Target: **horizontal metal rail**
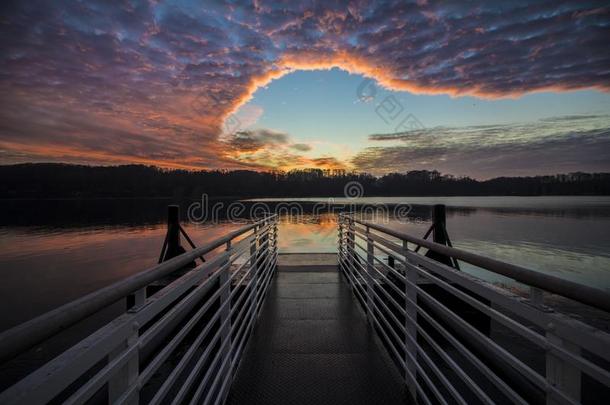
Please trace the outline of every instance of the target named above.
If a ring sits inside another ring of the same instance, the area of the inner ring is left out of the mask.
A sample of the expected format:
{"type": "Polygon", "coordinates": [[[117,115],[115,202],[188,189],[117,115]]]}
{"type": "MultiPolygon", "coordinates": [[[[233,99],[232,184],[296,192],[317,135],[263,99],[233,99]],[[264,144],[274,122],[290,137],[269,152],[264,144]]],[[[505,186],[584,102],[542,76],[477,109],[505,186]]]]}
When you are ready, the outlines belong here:
{"type": "Polygon", "coordinates": [[[557,277],[539,272],[523,267],[452,247],[439,244],[404,233],[369,221],[354,219],[354,222],[394,237],[426,248],[433,251],[465,262],[512,279],[521,283],[563,296],[605,311],[610,312],[610,294],[600,290],[557,277]]]}
{"type": "Polygon", "coordinates": [[[609,297],[604,292],[472,253],[438,244],[343,214],[339,217],[339,258],[340,268],[395,363],[403,372],[412,397],[422,403],[522,403],[575,404],[581,402],[583,380],[587,379],[588,388],[604,390],[610,388],[610,335],[543,305],[542,297],[545,291],[607,311],[609,297]],[[467,262],[482,269],[505,276],[531,287],[536,293],[527,298],[436,261],[409,247],[409,243],[467,262]]]}
{"type": "Polygon", "coordinates": [[[135,294],[135,306],[131,308],[0,394],[0,404],[42,404],[57,400],[70,404],[83,404],[94,398],[104,398],[113,403],[201,403],[223,403],[245,343],[260,309],[277,264],[277,216],[273,215],[244,227],[210,243],[55,310],[1,335],[0,346],[7,359],[16,355],[15,350],[23,350],[69,325],[130,294],[135,294]],[[195,258],[208,253],[206,262],[169,281],[166,276],[183,268],[195,258]],[[162,370],[163,381],[144,393],[142,389],[162,370]],[[153,293],[146,293],[147,286],[161,280],[170,283],[153,293]],[[37,339],[27,339],[27,343],[17,343],[16,338],[26,338],[25,333],[33,333],[37,339]],[[50,325],[51,320],[61,323],[61,327],[50,325]]]}
{"type": "Polygon", "coordinates": [[[0,334],[0,362],[4,362],[87,317],[154,282],[167,276],[189,264],[195,259],[208,253],[219,247],[244,235],[263,224],[266,220],[262,220],[243,227],[207,244],[117,282],[57,308],[0,334]]]}

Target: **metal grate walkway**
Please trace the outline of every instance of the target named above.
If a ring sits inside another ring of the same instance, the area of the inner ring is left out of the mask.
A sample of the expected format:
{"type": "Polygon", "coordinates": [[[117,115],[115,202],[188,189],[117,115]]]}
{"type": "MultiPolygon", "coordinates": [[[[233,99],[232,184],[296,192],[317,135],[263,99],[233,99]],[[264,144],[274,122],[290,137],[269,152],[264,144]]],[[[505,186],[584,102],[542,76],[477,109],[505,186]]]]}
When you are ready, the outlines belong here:
{"type": "Polygon", "coordinates": [[[267,299],[243,357],[229,393],[228,404],[372,404],[405,404],[406,396],[403,380],[376,338],[347,285],[334,266],[321,269],[327,271],[289,272],[280,270],[273,281],[267,299]]]}

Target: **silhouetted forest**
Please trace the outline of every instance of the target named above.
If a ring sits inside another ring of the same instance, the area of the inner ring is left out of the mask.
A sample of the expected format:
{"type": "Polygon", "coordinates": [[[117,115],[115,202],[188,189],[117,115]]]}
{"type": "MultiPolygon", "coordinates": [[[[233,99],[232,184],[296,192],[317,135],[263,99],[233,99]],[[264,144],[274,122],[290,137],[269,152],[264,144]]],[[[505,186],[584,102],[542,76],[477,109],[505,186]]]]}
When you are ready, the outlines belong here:
{"type": "Polygon", "coordinates": [[[227,171],[223,170],[201,171],[168,170],[150,166],[132,165],[106,167],[43,163],[0,166],[0,198],[77,198],[122,197],[171,197],[200,198],[203,193],[219,197],[276,197],[343,196],[345,184],[350,181],[358,181],[363,187],[365,196],[508,195],[610,195],[610,173],[576,173],[528,177],[502,177],[481,181],[466,177],[456,177],[433,171],[421,170],[390,174],[378,177],[368,174],[312,169],[283,172],[227,171]]]}

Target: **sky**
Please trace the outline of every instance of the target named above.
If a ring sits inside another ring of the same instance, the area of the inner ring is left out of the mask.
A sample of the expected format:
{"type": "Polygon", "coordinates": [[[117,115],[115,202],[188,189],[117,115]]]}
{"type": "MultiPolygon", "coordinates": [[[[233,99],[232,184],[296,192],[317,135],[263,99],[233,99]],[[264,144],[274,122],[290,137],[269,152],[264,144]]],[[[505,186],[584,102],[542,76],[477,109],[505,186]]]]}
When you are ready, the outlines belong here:
{"type": "Polygon", "coordinates": [[[334,168],[380,174],[425,169],[478,178],[562,173],[577,171],[610,171],[610,7],[601,1],[432,2],[423,0],[386,2],[176,1],[34,1],[2,1],[0,19],[0,164],[48,161],[87,164],[150,164],[169,168],[279,170],[299,168],[334,168]]]}

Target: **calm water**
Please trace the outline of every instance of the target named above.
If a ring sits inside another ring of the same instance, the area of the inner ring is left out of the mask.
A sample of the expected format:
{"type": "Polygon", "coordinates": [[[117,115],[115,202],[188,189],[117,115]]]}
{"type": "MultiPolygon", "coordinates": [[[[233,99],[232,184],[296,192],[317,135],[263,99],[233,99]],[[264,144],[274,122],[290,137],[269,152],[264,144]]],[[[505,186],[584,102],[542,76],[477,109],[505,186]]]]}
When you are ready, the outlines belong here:
{"type": "MultiPolygon", "coordinates": [[[[165,207],[170,200],[98,200],[94,201],[5,201],[0,203],[0,271],[2,275],[0,286],[1,308],[19,308],[13,311],[2,310],[0,316],[0,329],[6,329],[48,310],[155,264],[162,244],[165,232],[165,207]]],[[[475,197],[409,198],[360,198],[356,203],[406,203],[417,204],[407,222],[390,222],[389,226],[421,236],[429,226],[428,204],[443,203],[447,205],[447,224],[449,233],[455,246],[610,291],[610,197],[475,197]]],[[[319,215],[307,214],[300,218],[281,218],[279,252],[336,252],[336,221],[334,215],[327,213],[319,215]]],[[[195,225],[185,221],[184,226],[197,244],[202,244],[240,226],[228,223],[195,225]]],[[[487,279],[498,282],[506,281],[465,268],[487,279]]],[[[303,199],[302,202],[313,203],[327,199],[303,199]]],[[[183,212],[190,203],[182,201],[183,212]]],[[[335,198],[335,202],[354,202],[335,198]]]]}

